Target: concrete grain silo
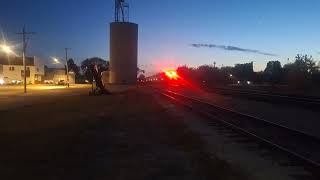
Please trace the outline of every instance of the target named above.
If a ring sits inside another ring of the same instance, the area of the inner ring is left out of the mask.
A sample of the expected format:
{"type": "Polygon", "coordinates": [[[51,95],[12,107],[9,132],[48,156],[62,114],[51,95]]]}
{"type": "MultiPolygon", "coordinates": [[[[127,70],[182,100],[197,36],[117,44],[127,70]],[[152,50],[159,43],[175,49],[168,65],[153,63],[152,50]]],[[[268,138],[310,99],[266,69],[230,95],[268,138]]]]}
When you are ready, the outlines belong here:
{"type": "Polygon", "coordinates": [[[129,6],[122,0],[115,0],[115,8],[116,6],[115,15],[115,22],[110,23],[110,73],[109,82],[112,84],[134,84],[137,82],[138,48],[138,25],[134,23],[129,22],[125,20],[125,8],[129,6]]]}
{"type": "Polygon", "coordinates": [[[114,22],[110,24],[110,84],[132,84],[136,83],[137,79],[137,71],[138,63],[137,65],[138,51],[138,25],[133,23],[125,22],[114,22]]]}

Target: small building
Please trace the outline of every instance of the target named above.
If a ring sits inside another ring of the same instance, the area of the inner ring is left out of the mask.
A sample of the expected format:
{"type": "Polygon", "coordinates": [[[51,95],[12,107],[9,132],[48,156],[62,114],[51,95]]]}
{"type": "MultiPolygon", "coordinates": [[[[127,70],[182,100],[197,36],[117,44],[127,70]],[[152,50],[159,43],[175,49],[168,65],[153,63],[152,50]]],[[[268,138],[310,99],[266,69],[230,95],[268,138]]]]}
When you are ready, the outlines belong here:
{"type": "MultiPolygon", "coordinates": [[[[64,68],[47,68],[46,66],[45,71],[45,81],[46,83],[50,83],[59,84],[57,83],[61,82],[67,83],[67,76],[66,69],[64,68]]],[[[73,71],[69,71],[69,84],[75,84],[75,73],[73,71]]]]}
{"type": "MultiPolygon", "coordinates": [[[[23,58],[21,57],[10,56],[0,55],[0,81],[6,84],[16,84],[23,83],[24,79],[24,73],[23,58]]],[[[42,83],[44,79],[44,66],[40,65],[40,64],[36,59],[35,57],[26,57],[26,69],[27,83],[29,84],[33,84],[42,83]]]]}

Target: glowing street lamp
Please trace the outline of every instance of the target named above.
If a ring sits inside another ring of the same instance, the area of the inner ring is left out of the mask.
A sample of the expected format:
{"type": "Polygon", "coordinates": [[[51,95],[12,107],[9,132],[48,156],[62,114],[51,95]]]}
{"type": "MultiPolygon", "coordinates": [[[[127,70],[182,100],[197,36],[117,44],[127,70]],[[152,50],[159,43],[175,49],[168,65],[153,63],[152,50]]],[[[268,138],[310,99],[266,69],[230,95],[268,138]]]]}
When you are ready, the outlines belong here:
{"type": "Polygon", "coordinates": [[[56,64],[61,64],[60,60],[58,58],[54,57],[52,57],[53,63],[56,64]]]}
{"type": "Polygon", "coordinates": [[[8,62],[9,66],[10,64],[10,55],[18,56],[14,51],[12,48],[12,46],[7,45],[5,41],[4,42],[3,44],[0,44],[0,51],[4,52],[7,56],[8,62]]]}
{"type": "Polygon", "coordinates": [[[12,51],[11,47],[5,44],[1,44],[3,45],[0,45],[1,50],[7,54],[15,54],[13,50],[12,51]]]}
{"type": "MultiPolygon", "coordinates": [[[[58,58],[54,57],[52,57],[53,63],[54,64],[63,64],[61,62],[58,58]]],[[[65,63],[67,71],[67,85],[69,88],[69,73],[68,68],[68,64],[66,61],[66,65],[65,63]]]]}
{"type": "Polygon", "coordinates": [[[4,42],[0,44],[0,51],[1,51],[8,55],[8,56],[10,55],[19,56],[15,53],[14,48],[15,46],[8,44],[5,40],[4,42]]]}

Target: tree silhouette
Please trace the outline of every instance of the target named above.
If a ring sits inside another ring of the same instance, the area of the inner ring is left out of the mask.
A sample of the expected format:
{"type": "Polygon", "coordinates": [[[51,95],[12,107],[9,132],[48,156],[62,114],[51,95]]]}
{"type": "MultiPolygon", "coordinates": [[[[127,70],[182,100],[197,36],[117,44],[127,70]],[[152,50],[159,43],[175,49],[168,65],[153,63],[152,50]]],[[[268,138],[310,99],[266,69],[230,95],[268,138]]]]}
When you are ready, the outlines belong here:
{"type": "Polygon", "coordinates": [[[71,57],[67,62],[69,71],[70,71],[74,72],[76,76],[79,76],[80,74],[80,67],[76,65],[73,59],[71,57]]]}
{"type": "Polygon", "coordinates": [[[196,85],[201,85],[205,84],[206,87],[212,87],[237,83],[239,80],[240,82],[247,81],[251,81],[256,84],[261,84],[268,83],[272,85],[281,84],[287,84],[294,89],[307,87],[310,85],[316,85],[320,86],[320,72],[319,65],[314,60],[312,56],[298,54],[295,59],[295,62],[286,64],[282,67],[280,61],[269,61],[264,71],[258,72],[253,72],[253,63],[236,64],[235,67],[225,66],[220,68],[214,67],[210,65],[203,65],[196,68],[191,68],[187,66],[181,66],[177,68],[178,74],[185,80],[191,82],[196,85]]]}
{"type": "Polygon", "coordinates": [[[293,63],[286,64],[284,67],[284,71],[286,72],[288,84],[294,87],[295,88],[303,88],[307,86],[312,83],[312,74],[316,73],[317,71],[316,64],[312,57],[312,56],[298,54],[295,58],[295,62],[293,63]]]}
{"type": "Polygon", "coordinates": [[[264,69],[265,80],[273,85],[280,82],[282,78],[282,67],[280,62],[278,61],[269,61],[267,64],[265,71],[264,69]]]}
{"type": "Polygon", "coordinates": [[[138,78],[138,80],[144,82],[146,78],[144,74],[140,74],[138,78]]]}
{"type": "Polygon", "coordinates": [[[101,58],[95,57],[87,59],[81,62],[81,68],[85,76],[88,80],[92,82],[93,80],[93,75],[91,71],[92,67],[92,66],[97,65],[99,72],[100,73],[104,71],[110,70],[109,69],[109,62],[101,58]]]}
{"type": "Polygon", "coordinates": [[[241,64],[236,64],[233,71],[234,71],[234,75],[241,80],[249,80],[253,79],[254,74],[253,67],[253,62],[249,63],[241,64]]]}

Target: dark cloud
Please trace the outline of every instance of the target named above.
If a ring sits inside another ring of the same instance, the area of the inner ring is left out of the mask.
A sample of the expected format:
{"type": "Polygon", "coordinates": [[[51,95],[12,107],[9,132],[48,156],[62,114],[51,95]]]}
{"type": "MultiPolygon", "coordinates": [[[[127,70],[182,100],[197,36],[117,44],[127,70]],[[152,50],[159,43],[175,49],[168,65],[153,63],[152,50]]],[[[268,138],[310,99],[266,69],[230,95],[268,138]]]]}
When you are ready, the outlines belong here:
{"type": "Polygon", "coordinates": [[[211,44],[191,44],[191,46],[198,48],[206,47],[209,48],[215,48],[224,50],[229,51],[239,51],[244,52],[253,53],[269,56],[278,56],[278,55],[271,53],[262,52],[258,50],[246,49],[238,47],[232,46],[219,45],[211,44]]]}

